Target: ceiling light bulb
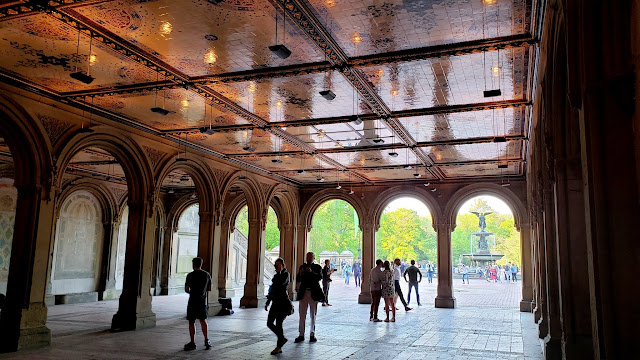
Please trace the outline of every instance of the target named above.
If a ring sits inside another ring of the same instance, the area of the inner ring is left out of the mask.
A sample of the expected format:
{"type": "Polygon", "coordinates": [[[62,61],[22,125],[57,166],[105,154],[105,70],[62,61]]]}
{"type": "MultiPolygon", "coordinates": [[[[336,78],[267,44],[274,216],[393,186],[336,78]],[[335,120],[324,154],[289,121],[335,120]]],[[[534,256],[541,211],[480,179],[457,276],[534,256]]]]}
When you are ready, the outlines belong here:
{"type": "Polygon", "coordinates": [[[326,0],[325,3],[327,7],[331,7],[335,6],[335,0],[326,0]]]}
{"type": "Polygon", "coordinates": [[[407,165],[403,168],[406,170],[410,170],[413,168],[409,165],[407,165]]]}
{"type": "Polygon", "coordinates": [[[316,179],[318,180],[316,181],[320,182],[324,182],[326,180],[322,177],[320,177],[316,179]]]}
{"type": "Polygon", "coordinates": [[[249,92],[254,92],[256,89],[256,84],[254,83],[250,83],[247,88],[249,92]]]}
{"type": "Polygon", "coordinates": [[[431,191],[431,192],[435,192],[436,190],[436,188],[432,188],[431,191]]]}
{"type": "Polygon", "coordinates": [[[204,56],[204,63],[208,64],[212,64],[216,62],[217,60],[217,56],[213,50],[209,50],[204,56]]]}
{"type": "Polygon", "coordinates": [[[279,108],[283,106],[283,102],[280,100],[279,100],[275,103],[276,107],[278,107],[279,108]]]}
{"type": "Polygon", "coordinates": [[[95,54],[91,54],[89,57],[89,65],[91,66],[95,65],[95,64],[97,61],[97,56],[95,54]]]}
{"type": "Polygon", "coordinates": [[[380,69],[376,71],[376,75],[379,77],[383,77],[384,75],[384,70],[382,69],[380,69]]]}
{"type": "Polygon", "coordinates": [[[357,44],[362,42],[362,38],[360,34],[356,32],[352,35],[351,39],[353,42],[357,44]]]}
{"type": "Polygon", "coordinates": [[[499,75],[501,68],[499,66],[495,66],[491,68],[491,70],[494,76],[499,76],[499,75]]]}
{"type": "Polygon", "coordinates": [[[175,193],[174,189],[170,189],[169,188],[168,193],[171,194],[175,193]]]}
{"type": "Polygon", "coordinates": [[[322,133],[318,133],[317,136],[318,138],[322,138],[324,135],[322,133]]]}
{"type": "Polygon", "coordinates": [[[398,95],[398,90],[391,90],[390,93],[393,97],[394,96],[398,95]]]}
{"type": "Polygon", "coordinates": [[[185,99],[184,98],[181,102],[181,106],[184,107],[188,107],[189,105],[189,101],[185,99]]]}
{"type": "Polygon", "coordinates": [[[284,131],[288,130],[287,129],[286,125],[285,127],[284,125],[281,129],[284,131]]]}
{"type": "Polygon", "coordinates": [[[426,187],[430,186],[430,183],[425,183],[424,186],[426,187]]]}
{"type": "Polygon", "coordinates": [[[163,35],[169,35],[172,31],[173,28],[171,23],[169,22],[163,22],[160,27],[160,33],[163,35]]]}
{"type": "Polygon", "coordinates": [[[350,195],[354,194],[354,192],[355,191],[351,190],[348,192],[350,195]]]}
{"type": "Polygon", "coordinates": [[[336,188],[338,190],[339,190],[343,187],[341,185],[337,185],[336,188]]]}

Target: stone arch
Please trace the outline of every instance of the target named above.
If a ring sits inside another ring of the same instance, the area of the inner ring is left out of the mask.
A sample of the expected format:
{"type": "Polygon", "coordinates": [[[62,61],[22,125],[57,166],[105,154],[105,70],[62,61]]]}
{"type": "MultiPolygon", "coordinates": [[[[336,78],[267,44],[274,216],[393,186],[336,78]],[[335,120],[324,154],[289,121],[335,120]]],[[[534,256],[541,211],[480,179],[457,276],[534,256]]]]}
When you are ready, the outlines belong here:
{"type": "Polygon", "coordinates": [[[300,218],[299,219],[300,223],[309,230],[312,228],[312,222],[313,216],[318,207],[329,200],[342,200],[347,202],[355,209],[359,219],[359,226],[362,230],[366,223],[366,216],[367,214],[365,205],[362,202],[357,196],[350,195],[344,191],[332,188],[323,190],[316,193],[309,199],[306,202],[302,209],[300,218]]]}
{"type": "Polygon", "coordinates": [[[284,225],[296,225],[297,219],[296,202],[292,193],[288,190],[286,185],[282,184],[278,184],[272,188],[267,198],[267,211],[269,206],[272,206],[278,218],[278,226],[280,227],[284,225]]]}
{"type": "Polygon", "coordinates": [[[222,204],[223,209],[223,213],[227,213],[226,209],[227,193],[232,186],[236,185],[242,189],[247,203],[250,219],[259,219],[263,210],[262,202],[260,200],[261,196],[260,187],[258,182],[250,176],[246,175],[244,171],[239,170],[232,173],[228,176],[220,187],[220,204],[222,204]]]}
{"type": "Polygon", "coordinates": [[[56,212],[55,219],[59,218],[61,206],[62,206],[68,197],[77,191],[84,190],[94,195],[99,202],[102,208],[103,223],[108,223],[118,215],[118,206],[110,191],[107,190],[103,185],[96,181],[91,179],[84,179],[76,182],[71,182],[63,189],[58,198],[56,205],[56,212]]]}
{"type": "Polygon", "coordinates": [[[177,228],[179,219],[186,209],[195,204],[199,204],[199,199],[192,199],[189,195],[185,195],[177,200],[172,206],[168,214],[167,221],[167,226],[174,228],[177,228]]]}
{"type": "MultiPolygon", "coordinates": [[[[74,136],[60,152],[56,164],[56,168],[63,172],[67,167],[73,156],[83,149],[90,147],[96,147],[107,151],[115,157],[124,171],[127,181],[128,193],[127,197],[129,201],[138,201],[153,200],[153,192],[154,186],[152,169],[143,151],[130,137],[123,133],[110,129],[105,126],[98,126],[93,128],[95,132],[86,134],[80,133],[74,136]]],[[[62,186],[62,177],[58,177],[56,186],[62,186]]]]}
{"type": "Polygon", "coordinates": [[[224,219],[229,222],[229,228],[232,233],[235,229],[235,221],[239,213],[244,207],[248,205],[246,197],[243,195],[237,197],[231,201],[227,207],[227,211],[224,212],[224,219]]]}
{"type": "Polygon", "coordinates": [[[53,167],[50,146],[36,121],[19,105],[5,95],[0,94],[0,131],[10,149],[14,164],[14,183],[16,187],[30,185],[43,185],[45,189],[45,199],[48,195],[48,190],[51,184],[51,175],[53,167]]]}
{"type": "Polygon", "coordinates": [[[214,177],[209,166],[199,158],[191,154],[187,154],[186,156],[182,155],[181,158],[187,160],[178,162],[176,161],[177,157],[169,158],[160,165],[154,177],[155,181],[155,195],[158,197],[162,183],[168,174],[175,170],[181,170],[188,174],[193,179],[198,195],[201,211],[211,212],[215,210],[215,205],[217,201],[218,187],[214,177]]]}
{"type": "Polygon", "coordinates": [[[514,217],[514,225],[518,231],[523,224],[528,224],[528,214],[525,206],[522,201],[514,192],[507,188],[494,183],[479,183],[466,186],[456,191],[447,203],[444,214],[444,219],[447,219],[451,225],[451,232],[456,228],[456,218],[461,206],[468,200],[476,196],[485,195],[489,195],[494,196],[505,202],[509,206],[513,213],[514,217]]]}
{"type": "Polygon", "coordinates": [[[370,210],[368,215],[373,221],[375,231],[379,230],[381,217],[384,210],[392,201],[401,197],[411,197],[420,200],[428,209],[432,218],[432,225],[435,229],[439,219],[442,219],[442,213],[439,205],[429,192],[423,187],[406,185],[389,188],[378,195],[374,200],[373,205],[370,210]]]}

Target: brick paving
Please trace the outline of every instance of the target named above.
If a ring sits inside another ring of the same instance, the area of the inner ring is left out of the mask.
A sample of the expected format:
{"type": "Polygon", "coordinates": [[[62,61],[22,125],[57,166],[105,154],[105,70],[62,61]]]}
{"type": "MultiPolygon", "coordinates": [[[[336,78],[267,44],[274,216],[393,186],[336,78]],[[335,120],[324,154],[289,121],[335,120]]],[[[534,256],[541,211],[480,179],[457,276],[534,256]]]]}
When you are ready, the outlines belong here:
{"type": "MultiPolygon", "coordinates": [[[[297,334],[298,320],[297,313],[285,320],[285,336],[290,339],[279,356],[268,355],[275,345],[275,336],[265,327],[267,313],[262,309],[236,309],[233,316],[213,317],[208,320],[213,349],[203,351],[201,334],[197,341],[199,348],[191,352],[182,351],[182,346],[188,341],[187,324],[184,315],[187,296],[154,297],[153,306],[159,322],[155,328],[131,332],[112,333],[108,331],[112,315],[117,309],[118,301],[107,301],[87,304],[53,306],[49,308],[49,325],[53,335],[52,346],[45,349],[0,355],[0,359],[249,359],[414,359],[543,359],[532,314],[518,312],[520,284],[494,284],[472,279],[469,285],[455,284],[456,309],[437,309],[432,306],[437,283],[427,284],[425,280],[420,287],[422,305],[409,312],[398,310],[395,323],[373,323],[368,321],[369,305],[361,305],[356,302],[358,291],[353,285],[346,287],[338,277],[333,283],[331,297],[332,307],[319,307],[317,323],[317,343],[292,343],[297,334]]],[[[236,296],[234,305],[240,300],[236,296]]]]}

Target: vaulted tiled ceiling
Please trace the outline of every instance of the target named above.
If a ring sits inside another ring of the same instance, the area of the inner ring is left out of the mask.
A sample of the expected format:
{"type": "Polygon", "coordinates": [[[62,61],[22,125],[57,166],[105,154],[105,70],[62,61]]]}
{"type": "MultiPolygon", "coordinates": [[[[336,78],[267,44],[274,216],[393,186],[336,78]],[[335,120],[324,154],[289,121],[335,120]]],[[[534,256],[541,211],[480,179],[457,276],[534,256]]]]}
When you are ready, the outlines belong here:
{"type": "Polygon", "coordinates": [[[534,39],[532,25],[537,2],[530,0],[387,0],[136,0],[99,1],[52,0],[46,1],[9,1],[0,6],[0,70],[3,81],[20,84],[105,116],[193,146],[213,155],[302,184],[314,183],[321,178],[328,182],[377,182],[428,179],[515,177],[524,176],[530,109],[534,39]],[[292,51],[284,60],[274,55],[267,47],[276,44],[276,40],[292,51]],[[74,71],[88,72],[96,79],[88,85],[69,77],[74,71]],[[323,99],[319,92],[330,88],[337,96],[332,100],[323,99]],[[166,116],[149,111],[154,106],[171,111],[166,116]],[[500,89],[498,96],[485,97],[485,91],[500,89]]]}

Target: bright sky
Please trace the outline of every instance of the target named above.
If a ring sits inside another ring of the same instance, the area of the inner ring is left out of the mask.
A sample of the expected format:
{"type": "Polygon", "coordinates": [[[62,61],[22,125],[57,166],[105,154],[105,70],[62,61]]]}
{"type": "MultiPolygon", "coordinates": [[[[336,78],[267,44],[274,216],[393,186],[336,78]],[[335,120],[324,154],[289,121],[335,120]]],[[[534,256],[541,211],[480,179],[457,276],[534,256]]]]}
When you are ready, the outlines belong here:
{"type": "MultiPolygon", "coordinates": [[[[393,211],[399,208],[405,208],[415,210],[420,216],[424,216],[429,213],[428,208],[421,201],[411,197],[402,197],[404,198],[399,198],[391,202],[386,209],[388,211],[393,211]]],[[[496,197],[490,196],[478,196],[485,200],[495,212],[500,213],[512,214],[512,212],[506,203],[496,197]]],[[[461,213],[468,213],[473,198],[463,204],[461,208],[461,213]]]]}

